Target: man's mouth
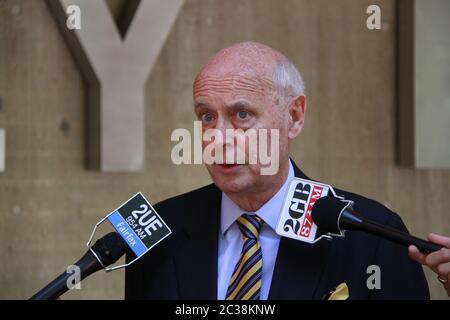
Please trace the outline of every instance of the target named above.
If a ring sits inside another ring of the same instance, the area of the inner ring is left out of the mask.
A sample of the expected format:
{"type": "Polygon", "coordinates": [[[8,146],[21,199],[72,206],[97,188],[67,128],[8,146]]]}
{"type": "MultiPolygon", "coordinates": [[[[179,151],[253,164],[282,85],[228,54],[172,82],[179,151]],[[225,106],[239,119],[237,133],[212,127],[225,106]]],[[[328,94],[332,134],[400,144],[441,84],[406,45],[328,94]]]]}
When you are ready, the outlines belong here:
{"type": "Polygon", "coordinates": [[[236,170],[242,166],[244,166],[241,164],[216,164],[216,166],[220,171],[225,172],[231,172],[236,170]]]}

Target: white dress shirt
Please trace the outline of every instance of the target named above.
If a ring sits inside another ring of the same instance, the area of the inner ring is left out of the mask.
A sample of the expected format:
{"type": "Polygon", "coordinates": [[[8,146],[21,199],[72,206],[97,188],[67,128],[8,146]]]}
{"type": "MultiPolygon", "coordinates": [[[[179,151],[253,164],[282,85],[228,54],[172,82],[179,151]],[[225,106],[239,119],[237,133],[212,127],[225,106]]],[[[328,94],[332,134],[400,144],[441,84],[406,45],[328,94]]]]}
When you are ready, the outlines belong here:
{"type": "MultiPolygon", "coordinates": [[[[221,208],[221,222],[219,238],[217,298],[220,300],[225,300],[230,279],[241,253],[244,241],[236,221],[241,215],[248,212],[242,209],[236,204],[224,193],[222,193],[221,208]]],[[[289,160],[289,170],[287,178],[277,193],[258,210],[254,214],[258,215],[264,222],[259,238],[262,252],[262,279],[260,297],[261,300],[267,300],[269,293],[279,245],[280,238],[275,231],[277,223],[289,182],[295,177],[292,164],[289,160]]]]}

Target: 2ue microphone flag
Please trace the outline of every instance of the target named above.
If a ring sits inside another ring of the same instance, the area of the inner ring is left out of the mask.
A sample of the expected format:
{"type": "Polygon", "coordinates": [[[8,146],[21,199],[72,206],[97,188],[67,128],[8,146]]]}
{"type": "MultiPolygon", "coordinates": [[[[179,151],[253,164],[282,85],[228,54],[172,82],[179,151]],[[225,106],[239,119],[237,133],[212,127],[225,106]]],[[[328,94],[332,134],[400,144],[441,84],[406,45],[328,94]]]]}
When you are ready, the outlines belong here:
{"type": "Polygon", "coordinates": [[[151,205],[140,192],[139,192],[110,214],[107,219],[121,236],[137,257],[140,257],[165,238],[171,234],[171,231],[151,205]]]}

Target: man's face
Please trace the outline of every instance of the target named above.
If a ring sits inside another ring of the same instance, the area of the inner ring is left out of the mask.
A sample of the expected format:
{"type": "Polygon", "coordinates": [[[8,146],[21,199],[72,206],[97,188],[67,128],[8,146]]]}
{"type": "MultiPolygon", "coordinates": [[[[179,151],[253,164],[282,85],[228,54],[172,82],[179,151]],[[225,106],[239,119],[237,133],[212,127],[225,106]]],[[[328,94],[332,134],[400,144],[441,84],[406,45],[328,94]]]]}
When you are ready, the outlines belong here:
{"type": "MultiPolygon", "coordinates": [[[[277,105],[277,101],[273,98],[272,84],[271,80],[263,77],[250,74],[231,73],[223,76],[211,75],[206,75],[198,77],[194,84],[194,100],[196,117],[202,122],[202,134],[209,129],[215,129],[221,132],[224,142],[221,146],[226,164],[216,163],[206,165],[209,172],[215,184],[225,193],[256,192],[262,191],[270,186],[274,178],[274,175],[261,175],[261,168],[266,166],[261,165],[259,158],[256,164],[249,164],[249,141],[247,138],[245,151],[246,159],[246,164],[236,164],[237,146],[235,140],[233,144],[226,143],[226,129],[241,129],[245,131],[249,129],[266,129],[268,145],[267,149],[270,153],[271,129],[279,129],[279,147],[278,151],[280,166],[288,162],[288,134],[289,114],[286,106],[277,105]],[[235,155],[234,161],[229,162],[225,155],[230,152],[235,155]]],[[[209,144],[213,141],[202,141],[203,151],[209,144]]],[[[258,145],[262,141],[258,139],[258,145]]]]}

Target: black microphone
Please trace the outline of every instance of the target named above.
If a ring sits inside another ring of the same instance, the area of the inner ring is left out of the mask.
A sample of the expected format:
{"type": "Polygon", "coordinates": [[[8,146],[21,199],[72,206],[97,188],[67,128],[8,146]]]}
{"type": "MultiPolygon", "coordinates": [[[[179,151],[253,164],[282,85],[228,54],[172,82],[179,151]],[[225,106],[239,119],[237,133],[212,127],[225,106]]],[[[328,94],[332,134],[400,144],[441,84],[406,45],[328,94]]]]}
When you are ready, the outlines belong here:
{"type": "Polygon", "coordinates": [[[378,236],[405,246],[414,245],[422,252],[429,253],[440,250],[442,247],[438,245],[410,235],[409,234],[398,230],[366,219],[358,213],[347,207],[347,203],[333,196],[327,196],[321,198],[316,201],[312,209],[311,216],[318,229],[325,233],[327,232],[336,234],[340,234],[342,230],[360,230],[378,236]]]}
{"type": "MultiPolygon", "coordinates": [[[[80,268],[80,281],[93,273],[110,265],[116,262],[119,258],[123,256],[127,250],[127,244],[122,239],[119,234],[115,232],[111,232],[98,240],[75,265],[80,268]]],[[[64,272],[40,291],[30,298],[30,300],[52,300],[56,299],[64,293],[69,290],[67,283],[67,281],[70,276],[67,272],[64,272]]]]}

